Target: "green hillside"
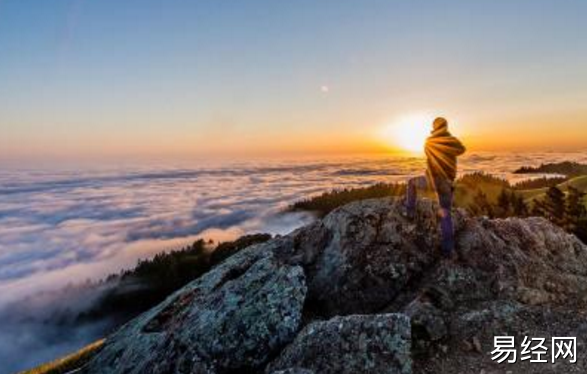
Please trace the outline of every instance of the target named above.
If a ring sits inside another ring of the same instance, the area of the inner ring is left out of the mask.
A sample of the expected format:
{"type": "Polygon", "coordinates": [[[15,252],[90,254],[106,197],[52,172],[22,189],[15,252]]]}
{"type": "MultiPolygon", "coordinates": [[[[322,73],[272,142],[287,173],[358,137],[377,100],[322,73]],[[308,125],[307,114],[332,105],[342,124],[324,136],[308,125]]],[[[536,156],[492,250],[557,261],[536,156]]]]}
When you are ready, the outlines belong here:
{"type": "Polygon", "coordinates": [[[560,186],[565,188],[569,185],[573,187],[583,191],[587,191],[587,175],[583,175],[585,176],[579,176],[561,184],[560,186]]]}
{"type": "MultiPolygon", "coordinates": [[[[569,185],[581,191],[587,192],[587,175],[586,175],[573,178],[568,181],[558,184],[557,187],[563,191],[567,191],[569,185]]],[[[538,198],[543,198],[547,192],[548,188],[541,188],[535,189],[523,190],[519,191],[528,203],[529,202],[538,198]]],[[[587,206],[587,198],[585,202],[587,206]]]]}
{"type": "Polygon", "coordinates": [[[497,198],[505,186],[501,184],[490,181],[478,181],[474,186],[458,181],[455,186],[455,193],[454,197],[456,206],[463,207],[469,206],[473,201],[475,194],[479,191],[485,193],[489,201],[493,203],[497,202],[497,198]]]}

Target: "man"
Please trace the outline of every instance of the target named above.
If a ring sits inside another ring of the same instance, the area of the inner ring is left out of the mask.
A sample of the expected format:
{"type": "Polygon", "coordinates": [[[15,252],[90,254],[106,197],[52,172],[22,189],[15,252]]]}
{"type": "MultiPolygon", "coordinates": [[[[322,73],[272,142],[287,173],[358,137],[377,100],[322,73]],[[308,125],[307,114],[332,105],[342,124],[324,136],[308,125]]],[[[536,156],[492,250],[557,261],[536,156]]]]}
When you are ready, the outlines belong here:
{"type": "Polygon", "coordinates": [[[407,188],[406,207],[408,218],[414,218],[416,210],[417,190],[430,186],[436,193],[440,207],[439,211],[442,237],[442,252],[447,257],[451,258],[454,250],[454,231],[451,212],[453,197],[453,185],[457,172],[457,157],[465,153],[465,148],[459,140],[450,134],[447,120],[439,117],[434,120],[433,129],[425,144],[425,152],[427,159],[427,171],[426,176],[417,177],[409,180],[407,188]]]}

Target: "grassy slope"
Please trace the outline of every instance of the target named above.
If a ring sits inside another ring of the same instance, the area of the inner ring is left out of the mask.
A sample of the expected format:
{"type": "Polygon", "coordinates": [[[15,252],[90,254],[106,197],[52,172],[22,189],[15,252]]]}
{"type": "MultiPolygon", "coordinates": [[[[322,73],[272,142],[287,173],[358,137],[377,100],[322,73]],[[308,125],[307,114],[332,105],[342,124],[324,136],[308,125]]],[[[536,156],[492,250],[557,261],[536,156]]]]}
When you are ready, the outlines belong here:
{"type": "Polygon", "coordinates": [[[583,176],[582,176],[574,178],[568,181],[561,184],[560,186],[565,187],[565,190],[568,185],[570,185],[573,187],[583,191],[587,190],[587,175],[583,176]]]}
{"type": "MultiPolygon", "coordinates": [[[[587,176],[580,176],[572,179],[566,182],[559,184],[558,187],[563,191],[567,191],[569,185],[582,191],[587,191],[587,176]]],[[[543,198],[548,189],[549,188],[542,188],[538,189],[523,190],[519,192],[524,196],[527,201],[533,200],[537,198],[543,198]]],[[[587,206],[587,196],[585,200],[587,206]]]]}
{"type": "Polygon", "coordinates": [[[44,364],[33,369],[21,372],[20,374],[62,374],[70,372],[80,368],[88,362],[94,354],[96,354],[102,347],[105,341],[102,339],[87,346],[74,353],[49,363],[44,364]]]}
{"type": "Polygon", "coordinates": [[[481,190],[486,194],[489,201],[492,202],[496,202],[498,197],[501,192],[503,187],[492,183],[483,183],[477,183],[474,190],[467,186],[460,183],[457,183],[455,187],[455,204],[460,207],[465,207],[469,206],[472,202],[477,190],[481,190]]]}
{"type": "MultiPolygon", "coordinates": [[[[496,203],[499,195],[504,187],[500,185],[492,182],[478,181],[473,188],[465,183],[457,182],[455,186],[455,205],[459,207],[468,207],[473,201],[473,199],[479,189],[486,194],[489,202],[496,203]]],[[[562,189],[560,190],[566,191],[569,185],[582,191],[587,192],[587,175],[574,178],[557,186],[562,189]]],[[[519,193],[529,202],[537,198],[543,198],[548,189],[549,188],[540,188],[538,189],[520,190],[515,192],[519,193]]],[[[419,191],[419,196],[433,198],[435,197],[434,193],[430,191],[419,191]]],[[[584,201],[587,207],[587,195],[584,201]]]]}
{"type": "MultiPolygon", "coordinates": [[[[455,192],[455,202],[457,206],[465,207],[471,203],[476,191],[472,191],[469,187],[457,184],[455,192]]],[[[489,183],[479,183],[475,188],[484,192],[491,202],[495,202],[503,187],[489,183]]],[[[579,176],[558,185],[559,188],[563,191],[567,191],[569,185],[582,191],[587,192],[587,176],[579,176]]],[[[548,188],[539,188],[535,189],[520,190],[516,192],[521,194],[528,203],[536,199],[543,198],[548,190],[548,188]]],[[[584,200],[587,207],[587,195],[584,200]]]]}

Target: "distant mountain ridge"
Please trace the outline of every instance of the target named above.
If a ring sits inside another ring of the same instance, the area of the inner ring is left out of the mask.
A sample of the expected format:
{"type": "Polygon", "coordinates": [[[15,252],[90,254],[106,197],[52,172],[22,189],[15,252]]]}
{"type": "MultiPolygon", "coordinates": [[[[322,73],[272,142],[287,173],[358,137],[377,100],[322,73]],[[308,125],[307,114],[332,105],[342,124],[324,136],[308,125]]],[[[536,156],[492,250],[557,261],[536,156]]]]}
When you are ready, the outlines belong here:
{"type": "Polygon", "coordinates": [[[554,163],[550,163],[542,164],[537,167],[529,167],[525,166],[518,169],[513,173],[520,174],[535,174],[539,173],[546,174],[559,174],[567,176],[578,176],[587,174],[587,165],[575,162],[569,161],[563,161],[565,162],[554,163]]]}

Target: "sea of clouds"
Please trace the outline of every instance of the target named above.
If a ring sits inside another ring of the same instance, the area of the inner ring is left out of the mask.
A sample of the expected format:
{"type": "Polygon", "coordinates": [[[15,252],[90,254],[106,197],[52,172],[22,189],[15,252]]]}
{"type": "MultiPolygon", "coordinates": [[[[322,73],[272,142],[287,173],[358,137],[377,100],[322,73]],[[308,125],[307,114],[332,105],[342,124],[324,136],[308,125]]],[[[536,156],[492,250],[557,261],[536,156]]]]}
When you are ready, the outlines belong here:
{"type": "MultiPolygon", "coordinates": [[[[315,218],[306,213],[283,213],[284,208],[294,201],[332,189],[404,180],[423,171],[425,164],[422,159],[405,157],[349,157],[320,159],[247,161],[201,166],[194,164],[111,166],[75,168],[29,168],[9,167],[0,172],[0,364],[0,373],[9,373],[62,354],[89,342],[103,333],[100,325],[85,326],[67,334],[45,319],[48,310],[47,303],[37,309],[32,301],[42,291],[50,291],[90,279],[97,279],[133,266],[139,258],[146,258],[165,250],[177,249],[201,237],[218,241],[229,240],[248,233],[262,232],[285,234],[315,218]]],[[[587,162],[586,153],[477,153],[467,155],[461,161],[461,172],[486,171],[514,181],[518,176],[511,174],[517,167],[564,160],[587,162]]],[[[68,300],[59,300],[61,307],[68,300]]]]}

